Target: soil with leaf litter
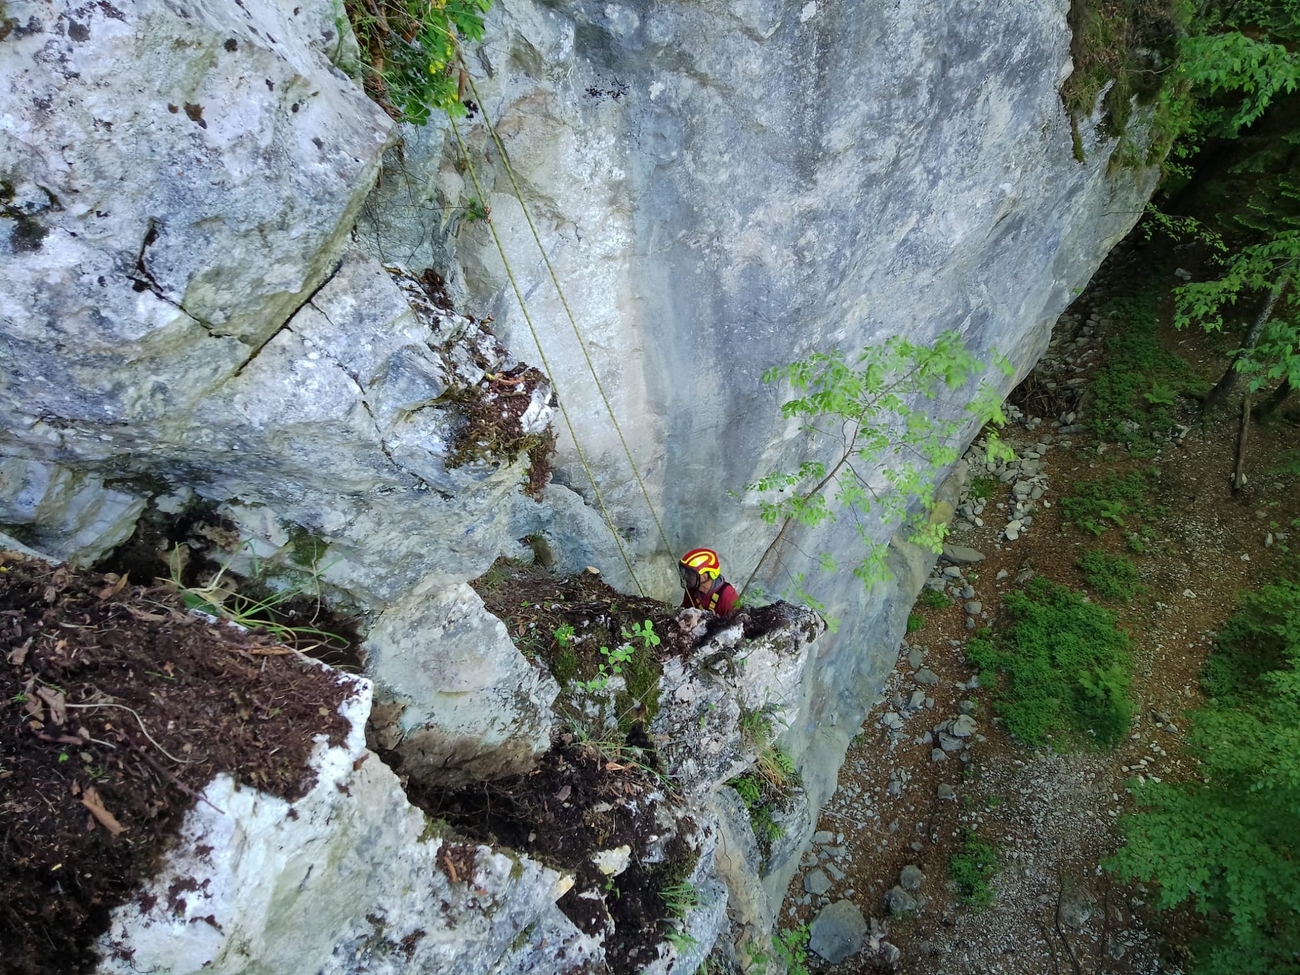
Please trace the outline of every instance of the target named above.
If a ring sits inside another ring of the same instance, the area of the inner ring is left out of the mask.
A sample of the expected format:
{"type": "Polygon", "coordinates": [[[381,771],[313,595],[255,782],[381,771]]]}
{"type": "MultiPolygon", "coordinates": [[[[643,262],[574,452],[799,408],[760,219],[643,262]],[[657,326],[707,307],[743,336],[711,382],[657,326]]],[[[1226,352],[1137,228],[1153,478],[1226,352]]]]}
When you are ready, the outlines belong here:
{"type": "MultiPolygon", "coordinates": [[[[107,929],[111,909],[128,901],[152,874],[203,787],[219,772],[293,802],[314,784],[308,761],[318,735],[339,744],[349,729],[338,708],[349,692],[337,676],[260,636],[192,616],[171,589],[131,585],[127,577],[56,567],[5,553],[0,556],[0,910],[0,973],[7,975],[89,971],[97,961],[93,942],[107,929]]],[[[176,890],[172,907],[183,911],[184,890],[176,890]]]]}
{"type": "MultiPolygon", "coordinates": [[[[1003,975],[1067,975],[1083,971],[1127,975],[1185,971],[1203,922],[1187,908],[1156,914],[1150,885],[1118,883],[1102,865],[1121,841],[1115,824],[1135,807],[1127,787],[1142,776],[1178,781],[1197,776],[1196,758],[1184,749],[1188,712],[1203,702],[1198,673],[1217,631],[1234,610],[1240,594],[1276,577],[1290,559],[1271,533],[1300,515],[1295,475],[1277,463],[1296,442],[1294,417],[1251,430],[1248,486],[1232,488],[1239,422],[1234,414],[1203,420],[1187,396],[1168,407],[1153,395],[1137,423],[1169,408],[1172,431],[1152,444],[1097,436],[1093,424],[1115,428],[1122,420],[1097,413],[1092,376],[1128,335],[1123,318],[1089,314],[1152,278],[1175,282],[1174,265],[1191,266],[1188,253],[1135,255],[1128,245],[1114,254],[1098,280],[1058,326],[1076,370],[1055,376],[1038,369],[1011,398],[1030,417],[1044,418],[1038,428],[1009,427],[1003,439],[1018,449],[1055,435],[1045,468],[1049,488],[1027,533],[1010,542],[1002,532],[1011,507],[1010,484],[996,484],[984,512],[985,524],[960,531],[952,540],[985,553],[985,560],[963,571],[982,607],[976,627],[1006,625],[1005,597],[1032,576],[1047,576],[1115,610],[1132,643],[1135,711],[1129,733],[1114,751],[1029,748],[1014,740],[992,710],[992,687],[972,681],[977,671],[965,656],[973,622],[960,597],[940,607],[916,605],[917,628],[903,646],[897,670],[845,759],[837,793],[823,811],[819,827],[837,838],[844,858],[829,860],[844,872],[827,899],[852,898],[902,952],[895,969],[904,975],[999,973],[1003,975]],[[1123,521],[1086,531],[1064,511],[1063,500],[1091,482],[1128,476],[1146,471],[1144,510],[1130,502],[1123,521]],[[1092,590],[1078,564],[1090,550],[1131,557],[1144,588],[1128,602],[1109,601],[1092,590]],[[935,761],[931,728],[960,711],[963,700],[973,704],[980,733],[962,760],[935,761]],[[973,905],[953,882],[953,859],[973,837],[997,850],[984,866],[991,903],[973,905]],[[908,864],[921,867],[923,900],[917,911],[891,917],[884,899],[908,864]],[[918,682],[909,655],[918,651],[939,683],[923,686],[928,701],[897,733],[881,725],[882,712],[904,713],[918,682]],[[1149,529],[1138,552],[1124,543],[1144,528],[1149,529]],[[1087,429],[1061,430],[1076,410],[1087,429]]],[[[1212,381],[1227,365],[1221,344],[1197,332],[1178,333],[1169,328],[1166,302],[1158,336],[1164,351],[1180,355],[1200,377],[1212,381]]],[[[822,902],[805,893],[803,871],[792,880],[781,924],[808,923],[822,902]]],[[[866,951],[834,966],[811,957],[812,970],[836,975],[872,971],[882,956],[866,951]]],[[[805,870],[827,864],[824,846],[804,857],[805,870]]]]}

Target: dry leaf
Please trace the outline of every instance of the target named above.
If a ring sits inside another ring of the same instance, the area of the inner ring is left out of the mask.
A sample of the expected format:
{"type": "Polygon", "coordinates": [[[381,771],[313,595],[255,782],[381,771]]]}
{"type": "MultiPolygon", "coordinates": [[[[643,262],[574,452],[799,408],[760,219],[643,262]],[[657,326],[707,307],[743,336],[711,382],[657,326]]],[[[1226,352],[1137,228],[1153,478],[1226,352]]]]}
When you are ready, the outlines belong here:
{"type": "Polygon", "coordinates": [[[86,807],[94,818],[115,837],[126,831],[126,828],[121,825],[112,814],[105,809],[97,791],[94,787],[87,787],[81,799],[82,805],[86,807]]]}
{"type": "Polygon", "coordinates": [[[8,657],[8,661],[15,666],[21,666],[24,662],[33,642],[33,638],[29,637],[23,645],[13,650],[8,657]]]}
{"type": "Polygon", "coordinates": [[[129,573],[125,573],[114,581],[114,577],[110,574],[106,577],[113,584],[103,588],[96,593],[98,599],[104,601],[118,595],[125,587],[128,583],[129,579],[129,573]]]}
{"type": "Polygon", "coordinates": [[[66,719],[66,700],[63,694],[43,686],[36,689],[36,693],[49,707],[51,721],[57,725],[63,725],[66,719]]]}
{"type": "Polygon", "coordinates": [[[134,617],[143,621],[156,622],[167,620],[169,616],[156,614],[143,610],[129,604],[123,604],[123,607],[134,617]]]}
{"type": "Polygon", "coordinates": [[[571,792],[571,788],[569,784],[565,784],[558,792],[555,797],[558,800],[562,802],[568,798],[571,792]]]}

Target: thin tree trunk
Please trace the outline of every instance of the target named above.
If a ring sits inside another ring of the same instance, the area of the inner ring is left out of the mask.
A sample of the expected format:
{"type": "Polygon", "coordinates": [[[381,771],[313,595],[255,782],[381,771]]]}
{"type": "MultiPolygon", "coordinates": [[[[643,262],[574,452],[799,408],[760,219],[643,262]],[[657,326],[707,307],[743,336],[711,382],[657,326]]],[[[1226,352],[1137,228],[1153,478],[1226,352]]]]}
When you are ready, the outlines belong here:
{"type": "Polygon", "coordinates": [[[1251,328],[1241,349],[1234,358],[1222,377],[1205,398],[1205,411],[1213,412],[1223,407],[1233,400],[1239,389],[1243,375],[1237,369],[1237,364],[1255,349],[1271,316],[1277,302],[1289,283],[1290,274],[1284,274],[1276,282],[1251,328]]]}
{"type": "Polygon", "coordinates": [[[1234,490],[1239,490],[1246,485],[1247,479],[1244,467],[1251,410],[1251,395],[1248,391],[1242,398],[1241,417],[1234,482],[1234,490]]]}

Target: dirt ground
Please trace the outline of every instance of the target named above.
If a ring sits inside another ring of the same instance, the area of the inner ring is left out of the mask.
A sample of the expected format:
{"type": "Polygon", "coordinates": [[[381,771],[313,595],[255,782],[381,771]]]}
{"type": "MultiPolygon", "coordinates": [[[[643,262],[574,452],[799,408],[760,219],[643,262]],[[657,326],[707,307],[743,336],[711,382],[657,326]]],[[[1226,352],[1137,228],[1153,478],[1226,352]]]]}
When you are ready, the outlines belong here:
{"type": "MultiPolygon", "coordinates": [[[[347,692],[334,673],[306,663],[293,651],[229,626],[215,626],[188,613],[174,590],[133,585],[128,577],[57,568],[4,552],[0,561],[0,974],[43,975],[88,971],[95,965],[94,939],[108,927],[110,910],[130,897],[154,869],[201,790],[218,772],[292,801],[312,786],[308,761],[318,735],[340,743],[349,727],[337,710],[347,692]]],[[[183,908],[184,890],[176,890],[172,907],[183,908]]]]}
{"type": "MultiPolygon", "coordinates": [[[[1086,430],[1088,398],[1027,396],[1021,391],[1026,416],[1003,433],[1017,452],[1051,438],[1043,459],[1047,486],[1028,529],[1013,541],[1005,538],[1011,484],[999,484],[983,510],[983,524],[956,531],[949,540],[984,553],[984,561],[961,568],[981,607],[971,622],[962,596],[944,609],[916,608],[925,625],[908,636],[892,679],[845,758],[836,794],[821,815],[822,838],[790,885],[780,927],[809,923],[823,904],[848,897],[873,921],[878,936],[900,949],[895,970],[910,975],[982,973],[1151,975],[1184,971],[1198,919],[1188,911],[1154,916],[1143,885],[1119,886],[1100,866],[1117,845],[1116,820],[1134,807],[1125,785],[1140,776],[1174,779],[1194,775],[1195,761],[1183,753],[1186,712],[1201,703],[1198,672],[1217,630],[1234,610],[1240,593],[1276,576],[1287,556],[1283,544],[1265,542],[1300,514],[1293,476],[1270,473],[1278,455],[1300,443],[1291,420],[1251,428],[1245,489],[1231,489],[1239,422],[1235,414],[1202,424],[1195,403],[1184,400],[1176,408],[1185,431],[1142,459],[1086,430]],[[996,719],[964,651],[973,627],[997,626],[1003,599],[1033,572],[1087,593],[1084,577],[1075,564],[1084,551],[1095,548],[1131,555],[1147,590],[1127,604],[1108,603],[1133,641],[1136,706],[1130,739],[1114,751],[1055,753],[1049,748],[1029,749],[1014,741],[996,719]],[[1059,502],[1078,481],[1152,465],[1159,474],[1154,498],[1167,510],[1146,522],[1154,536],[1146,554],[1127,553],[1122,530],[1096,537],[1065,521],[1059,502]],[[991,907],[975,912],[960,902],[949,879],[949,861],[970,833],[998,849],[991,907]],[[969,709],[978,723],[971,747],[935,762],[931,729],[969,709]],[[891,917],[884,899],[908,864],[921,869],[920,910],[891,917]],[[833,887],[820,897],[805,891],[804,880],[816,868],[830,874],[833,887]],[[916,683],[917,662],[939,677],[936,685],[916,683]],[[931,699],[915,713],[907,708],[917,688],[931,699]],[[906,716],[901,728],[893,731],[881,720],[889,713],[906,716]]],[[[1109,296],[1122,293],[1145,259],[1121,252],[1058,324],[1054,348],[1073,362],[1051,375],[1060,394],[1082,392],[1105,355],[1106,339],[1124,324],[1094,314],[1109,296]]],[[[1220,376],[1226,360],[1202,335],[1168,331],[1160,339],[1210,380],[1220,376]]],[[[873,972],[886,951],[870,950],[833,966],[809,954],[814,972],[873,972]]]]}

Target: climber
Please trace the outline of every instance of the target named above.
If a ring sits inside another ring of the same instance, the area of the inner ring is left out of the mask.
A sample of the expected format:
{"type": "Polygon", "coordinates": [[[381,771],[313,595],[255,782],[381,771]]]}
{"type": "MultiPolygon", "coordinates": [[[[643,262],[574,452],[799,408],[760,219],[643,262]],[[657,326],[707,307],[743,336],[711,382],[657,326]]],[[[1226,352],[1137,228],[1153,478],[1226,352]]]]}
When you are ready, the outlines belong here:
{"type": "Polygon", "coordinates": [[[696,548],[686,553],[678,563],[679,578],[685,590],[681,606],[710,610],[720,617],[729,615],[733,611],[738,595],[735,589],[721,577],[719,557],[715,551],[705,548],[696,548]]]}

